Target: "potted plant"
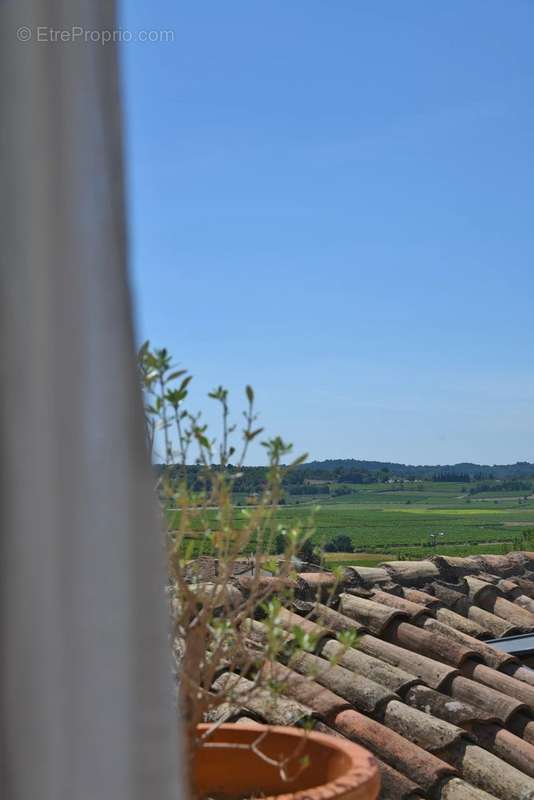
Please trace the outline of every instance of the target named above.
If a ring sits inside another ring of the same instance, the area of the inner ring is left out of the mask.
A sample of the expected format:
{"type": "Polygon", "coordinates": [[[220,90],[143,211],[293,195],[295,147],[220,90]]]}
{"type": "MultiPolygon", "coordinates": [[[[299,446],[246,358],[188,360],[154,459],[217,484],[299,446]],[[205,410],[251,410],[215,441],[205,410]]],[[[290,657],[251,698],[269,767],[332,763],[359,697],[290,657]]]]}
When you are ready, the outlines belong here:
{"type": "Polygon", "coordinates": [[[139,352],[139,368],[146,404],[146,435],[150,452],[162,448],[156,483],[161,505],[169,559],[169,599],[180,711],[186,731],[186,756],[192,793],[201,797],[232,798],[297,794],[326,797],[374,798],[378,791],[378,773],[373,758],[357,745],[307,729],[226,723],[228,718],[254,696],[271,697],[274,704],[285,687],[269,679],[261,666],[294,655],[296,650],[314,651],[314,637],[299,625],[288,628],[279,621],[282,607],[291,602],[298,580],[294,565],[313,531],[313,518],[284,526],[278,514],[284,475],[305,460],[305,455],[284,466],[283,461],[292,450],[279,436],[262,442],[267,458],[266,468],[244,468],[249,446],[260,436],[252,388],[246,387],[246,406],[240,431],[231,421],[227,390],[219,387],[208,395],[221,407],[221,432],[218,441],[211,438],[199,414],[191,414],[185,407],[191,377],[185,370],[175,370],[167,350],[152,350],[146,342],[139,352]],[[263,634],[259,640],[250,636],[259,615],[263,634]],[[220,680],[222,674],[237,680],[220,680]],[[239,448],[233,443],[240,433],[239,448]]]}
{"type": "MultiPolygon", "coordinates": [[[[279,726],[239,725],[221,725],[212,733],[207,743],[197,751],[194,762],[193,784],[201,797],[223,798],[284,797],[291,796],[292,800],[323,800],[336,798],[346,800],[375,800],[379,791],[379,780],[376,762],[366,750],[347,740],[312,731],[304,735],[299,729],[279,726]]],[[[200,725],[200,731],[207,733],[210,725],[200,725]]]]}

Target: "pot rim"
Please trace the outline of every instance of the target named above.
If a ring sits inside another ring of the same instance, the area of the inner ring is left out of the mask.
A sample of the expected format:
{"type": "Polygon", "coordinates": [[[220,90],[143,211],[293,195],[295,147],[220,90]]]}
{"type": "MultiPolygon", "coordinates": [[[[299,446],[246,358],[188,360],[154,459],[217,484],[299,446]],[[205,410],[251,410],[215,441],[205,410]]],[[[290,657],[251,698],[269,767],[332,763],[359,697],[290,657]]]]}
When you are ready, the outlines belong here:
{"type": "Polygon", "coordinates": [[[347,739],[316,731],[306,731],[294,727],[256,723],[252,724],[226,723],[216,726],[211,723],[201,723],[196,728],[203,733],[212,729],[214,731],[235,730],[254,732],[263,730],[273,734],[298,739],[305,736],[332,750],[342,751],[349,758],[351,765],[342,775],[326,783],[293,792],[267,796],[262,800],[311,800],[315,797],[324,800],[343,797],[357,791],[358,800],[377,796],[380,782],[377,762],[372,753],[359,745],[347,739]],[[372,794],[373,789],[377,790],[372,794]]]}

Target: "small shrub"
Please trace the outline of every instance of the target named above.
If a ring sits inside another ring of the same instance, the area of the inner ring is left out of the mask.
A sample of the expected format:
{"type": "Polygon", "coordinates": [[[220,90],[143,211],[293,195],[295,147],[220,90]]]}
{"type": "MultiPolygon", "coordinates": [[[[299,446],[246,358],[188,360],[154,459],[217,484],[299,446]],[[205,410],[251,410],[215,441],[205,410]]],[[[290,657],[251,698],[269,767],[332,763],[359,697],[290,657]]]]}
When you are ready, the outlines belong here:
{"type": "Polygon", "coordinates": [[[313,518],[284,530],[278,523],[276,513],[282,498],[282,481],[289,471],[306,459],[305,454],[285,466],[283,462],[293,448],[279,437],[267,438],[262,443],[268,462],[265,483],[246,508],[236,506],[233,487],[239,476],[250,446],[264,432],[257,424],[253,389],[245,387],[246,406],[240,430],[231,420],[227,390],[219,386],[208,397],[219,404],[222,425],[218,439],[212,439],[205,424],[185,407],[191,377],[185,370],[176,370],[167,350],[152,350],[147,341],[139,351],[139,372],[145,399],[146,443],[153,457],[161,441],[164,449],[157,472],[156,491],[161,503],[169,566],[168,589],[180,706],[185,723],[190,758],[198,744],[196,737],[197,724],[207,719],[225,721],[218,711],[244,705],[247,692],[271,691],[273,684],[266,666],[279,660],[287,662],[301,650],[313,650],[314,644],[300,626],[284,624],[284,605],[291,603],[296,582],[295,564],[297,558],[318,563],[317,553],[311,541],[313,518]],[[228,677],[217,681],[219,691],[213,692],[214,680],[221,672],[228,677]],[[270,573],[276,575],[275,588],[265,577],[270,573]],[[249,682],[239,678],[252,676],[249,682]]]}

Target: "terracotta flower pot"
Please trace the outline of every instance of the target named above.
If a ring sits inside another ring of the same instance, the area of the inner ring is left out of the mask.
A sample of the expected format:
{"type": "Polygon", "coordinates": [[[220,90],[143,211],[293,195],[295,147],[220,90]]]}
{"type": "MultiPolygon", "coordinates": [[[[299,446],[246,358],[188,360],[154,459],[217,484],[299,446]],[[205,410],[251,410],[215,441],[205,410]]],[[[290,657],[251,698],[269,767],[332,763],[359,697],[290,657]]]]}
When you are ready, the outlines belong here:
{"type": "MultiPolygon", "coordinates": [[[[197,751],[193,769],[193,778],[198,796],[218,800],[246,798],[281,798],[295,800],[374,800],[378,795],[380,783],[377,765],[372,755],[361,747],[344,739],[315,732],[307,732],[295,728],[259,725],[226,724],[217,728],[197,751]],[[282,776],[279,764],[282,759],[290,759],[286,766],[286,779],[282,776]],[[249,747],[255,743],[260,755],[249,747]],[[261,754],[277,763],[271,764],[261,754]]],[[[203,735],[210,729],[210,725],[199,725],[199,735],[203,735]]]]}

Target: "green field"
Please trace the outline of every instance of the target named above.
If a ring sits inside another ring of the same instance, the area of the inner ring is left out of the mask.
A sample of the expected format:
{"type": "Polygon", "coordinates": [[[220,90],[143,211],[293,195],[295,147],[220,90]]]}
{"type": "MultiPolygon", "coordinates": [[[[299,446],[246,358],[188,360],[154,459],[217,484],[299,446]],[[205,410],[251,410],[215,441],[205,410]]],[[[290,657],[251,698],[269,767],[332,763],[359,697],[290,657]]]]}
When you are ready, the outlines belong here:
{"type": "MultiPolygon", "coordinates": [[[[352,541],[353,553],[324,553],[325,562],[330,566],[351,563],[371,566],[386,560],[418,558],[439,554],[464,556],[478,553],[499,554],[519,549],[534,549],[534,495],[527,496],[498,490],[469,495],[470,484],[424,481],[411,484],[383,484],[331,485],[331,495],[288,495],[277,513],[277,522],[287,529],[299,522],[312,533],[312,541],[320,551],[338,534],[347,534],[352,541]],[[332,496],[335,489],[348,492],[340,496],[332,496]]],[[[210,524],[217,528],[217,515],[215,510],[208,512],[210,524]]],[[[244,495],[233,498],[239,505],[246,506],[249,501],[244,495]]],[[[198,541],[193,551],[198,554],[200,545],[198,541]]],[[[171,517],[171,526],[177,526],[177,520],[171,517]]],[[[239,509],[235,521],[239,528],[239,509]]]]}
{"type": "MultiPolygon", "coordinates": [[[[291,503],[280,510],[280,521],[288,525],[303,517],[316,505],[314,542],[320,546],[337,534],[349,534],[356,552],[349,557],[356,563],[377,563],[385,558],[420,558],[429,554],[465,555],[478,552],[501,553],[524,546],[534,531],[534,497],[510,493],[486,492],[470,496],[466,493],[470,484],[425,482],[414,484],[369,484],[350,486],[351,494],[335,497],[291,497],[291,503]],[[442,534],[435,537],[435,547],[431,534],[442,534]]],[[[327,556],[329,562],[346,561],[346,555],[337,559],[335,553],[327,556]]]]}

